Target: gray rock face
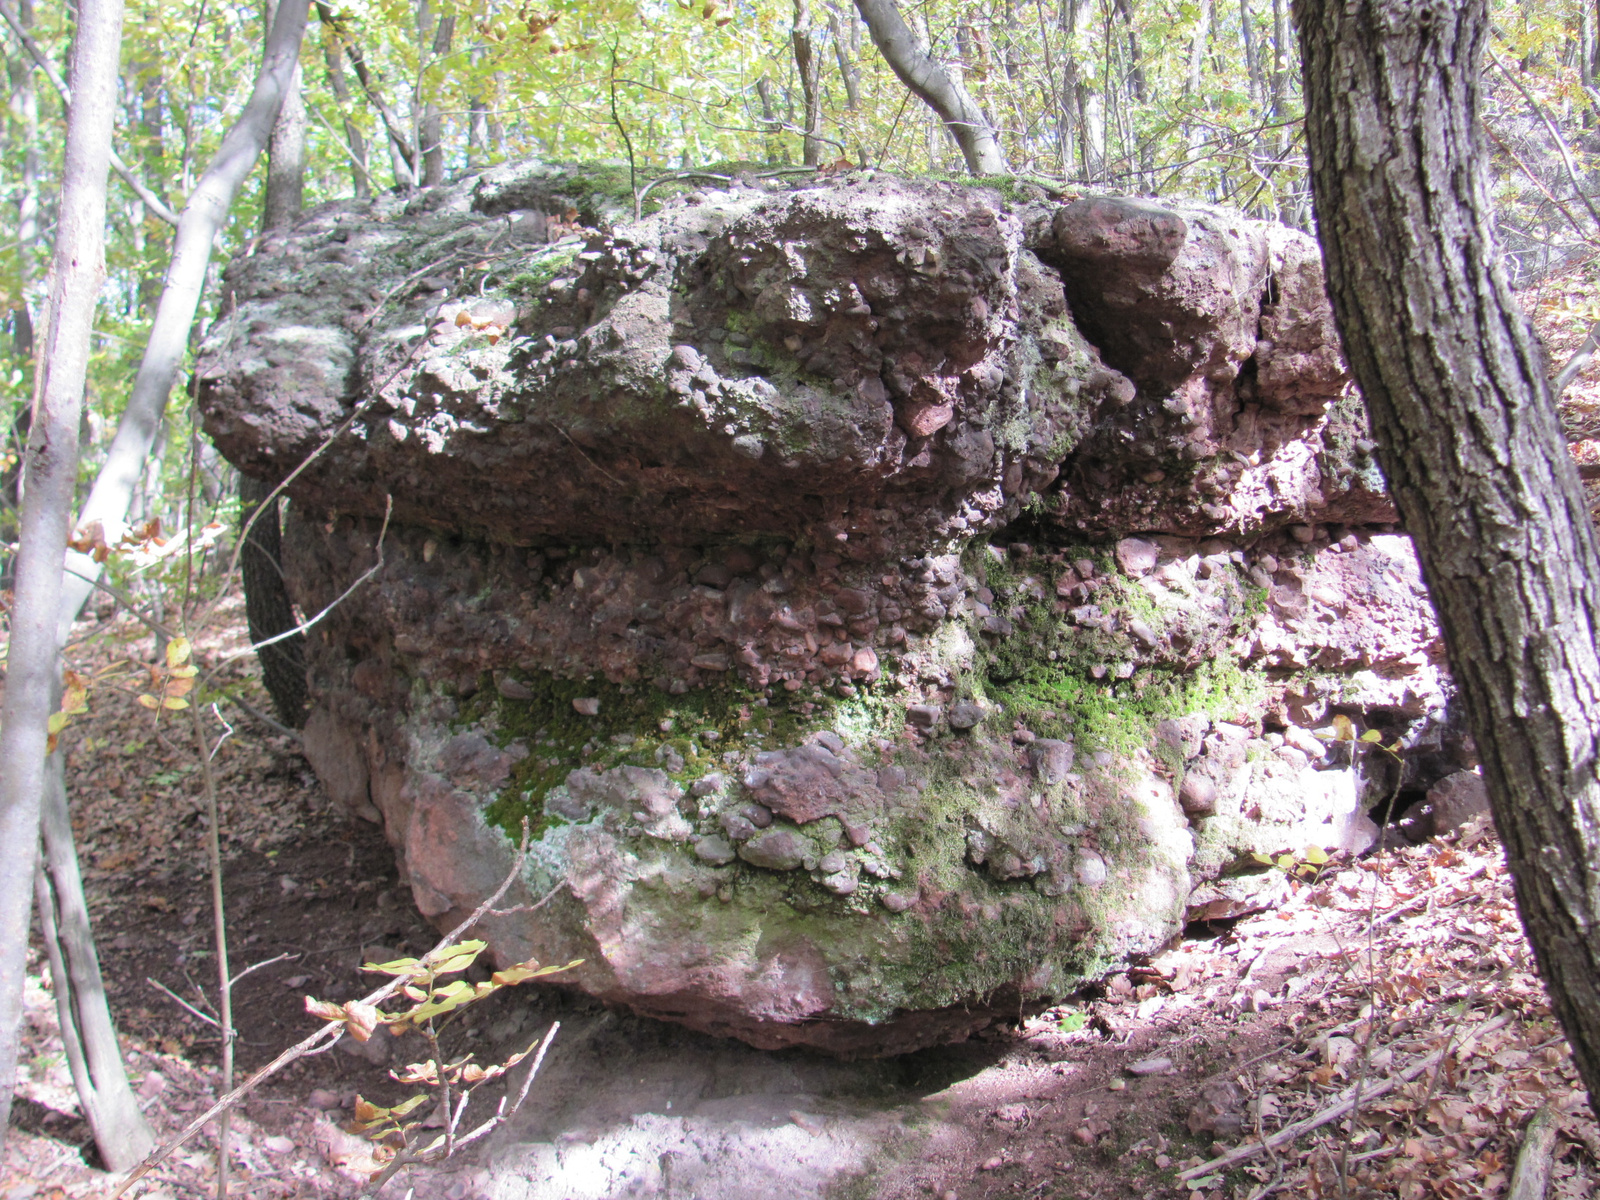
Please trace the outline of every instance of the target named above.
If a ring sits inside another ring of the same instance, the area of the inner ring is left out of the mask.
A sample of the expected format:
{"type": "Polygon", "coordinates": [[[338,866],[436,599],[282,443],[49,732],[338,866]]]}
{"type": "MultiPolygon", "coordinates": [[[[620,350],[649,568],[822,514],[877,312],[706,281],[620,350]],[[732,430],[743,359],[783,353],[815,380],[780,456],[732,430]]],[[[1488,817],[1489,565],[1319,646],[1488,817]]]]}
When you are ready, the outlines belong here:
{"type": "Polygon", "coordinates": [[[1366,803],[1349,759],[1312,736],[1340,713],[1389,721],[1388,735],[1421,742],[1444,718],[1442,651],[1408,541],[1397,532],[1340,364],[1311,239],[1218,210],[1111,198],[1010,204],[995,190],[875,176],[679,195],[630,225],[553,167],[498,170],[412,199],[321,209],[227,268],[231,304],[201,349],[198,391],[209,432],[242,469],[271,479],[329,443],[292,485],[285,569],[298,604],[320,612],[382,555],[382,566],[332,612],[308,647],[315,701],[304,749],[335,800],[386,826],[422,911],[442,926],[461,919],[504,877],[524,818],[535,839],[510,903],[560,890],[538,914],[490,918],[482,930],[500,960],[585,961],[562,981],[654,1015],[768,1046],[811,1045],[846,1054],[895,1053],[949,1038],[1071,991],[1120,957],[1153,949],[1179,928],[1193,891],[1257,852],[1351,845],[1366,803]],[[572,204],[597,228],[550,244],[546,217],[572,204]]]}

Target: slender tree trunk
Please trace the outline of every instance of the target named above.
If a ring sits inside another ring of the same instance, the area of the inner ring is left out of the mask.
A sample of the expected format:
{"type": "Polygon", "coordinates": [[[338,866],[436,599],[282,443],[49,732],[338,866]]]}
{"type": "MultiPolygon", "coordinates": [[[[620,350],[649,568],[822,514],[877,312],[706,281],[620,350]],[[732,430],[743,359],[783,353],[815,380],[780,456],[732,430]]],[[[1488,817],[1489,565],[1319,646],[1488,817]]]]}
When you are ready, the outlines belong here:
{"type": "MultiPolygon", "coordinates": [[[[289,227],[298,219],[303,209],[307,116],[302,93],[302,73],[297,61],[269,138],[262,227],[265,231],[289,227]]],[[[266,25],[270,28],[276,8],[275,0],[268,0],[266,25]]]]}
{"type": "Polygon", "coordinates": [[[1264,94],[1264,90],[1255,42],[1255,34],[1249,0],[1240,0],[1240,10],[1242,45],[1249,84],[1249,94],[1253,106],[1260,103],[1264,94]]]}
{"type": "MultiPolygon", "coordinates": [[[[46,350],[27,453],[21,531],[0,742],[0,861],[0,1139],[8,1123],[14,1090],[25,965],[37,859],[49,720],[59,676],[57,624],[63,585],[61,565],[69,533],[78,461],[78,435],[96,300],[103,279],[107,181],[116,102],[123,13],[121,0],[80,0],[70,71],[74,99],[68,120],[61,196],[58,208],[46,350]]],[[[123,1145],[111,1141],[113,1155],[135,1147],[138,1132],[130,1129],[123,1145]]],[[[128,1161],[141,1157],[146,1141],[128,1161]]]]}
{"type": "MultiPolygon", "coordinates": [[[[422,186],[436,186],[443,183],[445,176],[445,157],[441,113],[431,98],[422,104],[419,122],[419,150],[422,162],[422,186]]],[[[447,14],[440,19],[432,40],[432,57],[436,61],[449,53],[457,18],[452,14],[447,14]]]]}
{"type": "Polygon", "coordinates": [[[126,1075],[100,969],[71,828],[59,749],[46,776],[41,815],[46,853],[37,872],[35,885],[42,933],[51,970],[63,1045],[81,1107],[108,1168],[118,1171],[129,1169],[145,1156],[155,1143],[126,1075]]]}
{"type": "Polygon", "coordinates": [[[1478,750],[1527,933],[1593,1105],[1600,1105],[1600,614],[1600,548],[1566,446],[1538,344],[1509,287],[1494,240],[1480,112],[1479,58],[1489,32],[1485,0],[1294,0],[1303,61],[1313,193],[1332,300],[1351,368],[1366,397],[1382,466],[1416,548],[1447,643],[1450,665],[1478,750]]]}
{"type": "Polygon", "coordinates": [[[848,111],[855,112],[860,109],[860,70],[851,60],[849,47],[839,14],[829,11],[828,20],[841,79],[846,95],[846,106],[848,111]]]}
{"type": "Polygon", "coordinates": [[[372,193],[366,139],[351,115],[351,97],[344,74],[344,48],[336,35],[324,38],[324,53],[328,80],[341,115],[346,143],[351,166],[353,196],[358,200],[369,199],[372,193]]]}
{"type": "MultiPolygon", "coordinates": [[[[109,530],[121,524],[156,436],[188,344],[189,334],[205,284],[214,240],[239,189],[263,151],[296,66],[308,0],[281,0],[270,34],[264,60],[248,102],[194,188],[180,218],[166,282],[128,401],[111,446],[78,520],[81,526],[98,521],[109,530]]],[[[59,634],[64,641],[102,568],[90,556],[69,552],[59,634]]]]}
{"type": "Polygon", "coordinates": [[[396,186],[405,189],[414,188],[417,182],[417,157],[398,117],[379,91],[358,45],[349,34],[342,21],[324,0],[315,0],[320,22],[331,30],[340,41],[366,97],[381,118],[387,137],[396,186]]]}
{"type": "MultiPolygon", "coordinates": [[[[7,72],[12,87],[10,107],[21,148],[17,193],[16,266],[17,291],[8,314],[11,358],[23,374],[28,395],[32,392],[34,336],[30,295],[38,237],[39,159],[38,99],[32,62],[25,52],[10,63],[7,72]]],[[[9,544],[16,540],[18,515],[20,511],[22,463],[31,417],[31,408],[20,405],[8,433],[6,450],[17,454],[13,464],[0,452],[0,541],[9,544]]],[[[25,29],[31,29],[35,20],[31,0],[20,0],[18,18],[25,29]]],[[[10,587],[10,556],[0,551],[0,587],[10,587]]]]}
{"type": "Polygon", "coordinates": [[[1006,159],[993,126],[964,86],[930,55],[924,42],[908,27],[894,0],[856,0],[856,5],[878,50],[900,80],[938,116],[960,148],[970,173],[977,175],[996,175],[1008,173],[1006,159]]]}
{"type": "MultiPolygon", "coordinates": [[[[70,104],[70,90],[66,81],[62,79],[47,55],[34,39],[19,15],[6,0],[0,0],[0,18],[10,27],[29,56],[40,69],[66,104],[70,104]]],[[[178,218],[170,209],[123,161],[114,149],[110,152],[110,166],[156,217],[175,226],[178,218]]]]}
{"type": "Polygon", "coordinates": [[[791,33],[792,48],[803,100],[804,117],[802,149],[802,163],[808,166],[818,166],[821,161],[822,144],[818,138],[822,124],[821,97],[821,62],[813,43],[813,31],[809,0],[794,0],[794,21],[791,33]]]}

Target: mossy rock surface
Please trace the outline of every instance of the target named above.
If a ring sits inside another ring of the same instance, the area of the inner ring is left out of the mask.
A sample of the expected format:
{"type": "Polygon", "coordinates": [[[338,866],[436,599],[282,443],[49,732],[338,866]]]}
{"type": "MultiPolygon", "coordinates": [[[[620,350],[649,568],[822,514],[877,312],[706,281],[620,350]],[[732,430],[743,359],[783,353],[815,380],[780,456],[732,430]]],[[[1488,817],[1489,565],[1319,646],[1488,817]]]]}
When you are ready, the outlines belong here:
{"type": "Polygon", "coordinates": [[[386,827],[424,913],[444,926],[467,914],[505,877],[525,828],[528,858],[507,910],[484,925],[500,959],[585,960],[566,979],[600,997],[762,1045],[812,1045],[851,1055],[911,1050],[1071,993],[1113,963],[1164,944],[1218,879],[1262,853],[1351,843],[1368,799],[1345,751],[1316,740],[1337,711],[1415,738],[1447,727],[1437,634],[1348,393],[1310,239],[1220,210],[1107,197],[1063,198],[1029,182],[899,179],[867,171],[814,180],[727,164],[653,186],[637,220],[627,167],[518,164],[416,196],[320,210],[227,269],[234,306],[209,332],[197,372],[208,431],[243,470],[277,478],[328,442],[291,484],[284,571],[303,610],[322,612],[383,554],[381,567],[333,608],[307,646],[316,703],[305,746],[330,795],[386,827]]]}

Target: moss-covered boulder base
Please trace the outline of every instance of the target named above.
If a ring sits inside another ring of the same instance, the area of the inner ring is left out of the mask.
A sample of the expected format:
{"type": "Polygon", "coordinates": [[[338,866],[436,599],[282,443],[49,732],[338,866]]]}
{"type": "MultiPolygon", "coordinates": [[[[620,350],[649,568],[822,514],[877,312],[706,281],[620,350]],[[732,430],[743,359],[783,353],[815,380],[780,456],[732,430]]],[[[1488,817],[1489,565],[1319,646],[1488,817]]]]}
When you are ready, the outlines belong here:
{"type": "Polygon", "coordinates": [[[1425,750],[1381,785],[1424,786],[1465,761],[1445,719],[1440,646],[1408,542],[1393,521],[1336,348],[1313,241],[1223,210],[855,174],[797,184],[748,176],[657,187],[640,221],[621,221],[613,173],[524,165],[420,195],[320,210],[228,268],[230,306],[204,344],[199,389],[209,431],[241,469],[275,480],[321,450],[291,484],[285,572],[303,610],[318,613],[382,560],[309,637],[315,701],[305,748],[332,796],[387,829],[423,913],[449,926],[503,879],[525,827],[530,855],[508,903],[549,902],[484,924],[500,959],[585,960],[566,980],[606,1000],[759,1044],[882,1054],[927,1045],[1072,991],[1113,962],[1160,947],[1192,912],[1222,917],[1260,903],[1282,881],[1251,854],[1367,845],[1374,767],[1322,739],[1340,712],[1425,750]]]}

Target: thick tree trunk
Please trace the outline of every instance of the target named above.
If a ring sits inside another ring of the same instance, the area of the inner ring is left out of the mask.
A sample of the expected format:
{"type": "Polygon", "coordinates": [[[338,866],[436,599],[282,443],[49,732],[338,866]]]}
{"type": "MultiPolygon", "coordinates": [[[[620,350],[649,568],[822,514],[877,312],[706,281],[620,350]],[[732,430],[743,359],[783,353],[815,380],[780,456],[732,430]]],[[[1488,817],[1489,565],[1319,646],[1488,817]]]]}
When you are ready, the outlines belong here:
{"type": "Polygon", "coordinates": [[[1416,547],[1447,641],[1450,663],[1480,756],[1525,927],[1593,1103],[1600,1104],[1600,653],[1600,549],[1566,447],[1539,348],[1508,286],[1495,245],[1479,119],[1479,57],[1489,30],[1484,0],[1294,0],[1303,59],[1313,189],[1331,296],[1352,372],[1365,393],[1383,469],[1416,547]]]}
{"type": "Polygon", "coordinates": [[[900,80],[932,109],[958,143],[970,173],[977,175],[995,175],[1008,173],[1007,162],[994,129],[970,93],[937,61],[907,24],[894,0],[856,0],[856,5],[878,50],[900,80]]]}
{"type": "MultiPolygon", "coordinates": [[[[279,505],[276,496],[263,506],[272,488],[248,476],[240,476],[241,523],[250,527],[239,561],[245,593],[248,630],[252,643],[260,643],[296,628],[297,622],[282,574],[279,505]]],[[[284,725],[298,729],[305,723],[308,693],[304,659],[304,635],[297,633],[258,650],[264,684],[284,725]]]]}
{"type": "Polygon", "coordinates": [[[61,564],[69,534],[78,462],[78,438],[95,306],[102,281],[107,184],[123,20],[122,0],[80,0],[70,71],[74,98],[68,122],[61,197],[58,209],[47,341],[25,466],[24,496],[0,740],[0,928],[0,1139],[8,1123],[14,1087],[27,946],[33,901],[49,722],[59,678],[58,616],[63,586],[61,564]]]}

